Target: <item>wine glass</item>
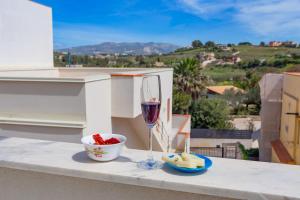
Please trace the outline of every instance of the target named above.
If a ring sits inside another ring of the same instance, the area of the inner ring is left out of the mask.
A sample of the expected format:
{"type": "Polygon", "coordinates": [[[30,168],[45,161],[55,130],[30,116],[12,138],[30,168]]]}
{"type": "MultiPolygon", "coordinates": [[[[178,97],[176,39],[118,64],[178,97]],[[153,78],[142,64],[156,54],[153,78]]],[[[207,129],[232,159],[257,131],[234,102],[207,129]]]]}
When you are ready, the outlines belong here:
{"type": "Polygon", "coordinates": [[[160,110],[161,104],[161,83],[160,76],[158,75],[147,75],[142,78],[141,96],[141,105],[142,113],[144,120],[145,121],[149,131],[149,152],[148,159],[140,162],[138,163],[138,167],[141,168],[149,170],[154,169],[160,168],[162,166],[161,162],[154,160],[152,150],[152,139],[153,135],[152,130],[156,123],[159,117],[160,110]]]}

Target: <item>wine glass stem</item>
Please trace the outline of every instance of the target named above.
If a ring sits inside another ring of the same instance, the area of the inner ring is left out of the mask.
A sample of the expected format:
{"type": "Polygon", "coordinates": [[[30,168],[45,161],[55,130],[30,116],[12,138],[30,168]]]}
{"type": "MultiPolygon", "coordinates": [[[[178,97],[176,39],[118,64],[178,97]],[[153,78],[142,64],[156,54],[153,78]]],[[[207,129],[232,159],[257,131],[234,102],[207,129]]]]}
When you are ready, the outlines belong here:
{"type": "Polygon", "coordinates": [[[148,158],[149,160],[153,160],[153,156],[152,145],[153,134],[152,133],[152,128],[149,128],[149,153],[148,158]]]}

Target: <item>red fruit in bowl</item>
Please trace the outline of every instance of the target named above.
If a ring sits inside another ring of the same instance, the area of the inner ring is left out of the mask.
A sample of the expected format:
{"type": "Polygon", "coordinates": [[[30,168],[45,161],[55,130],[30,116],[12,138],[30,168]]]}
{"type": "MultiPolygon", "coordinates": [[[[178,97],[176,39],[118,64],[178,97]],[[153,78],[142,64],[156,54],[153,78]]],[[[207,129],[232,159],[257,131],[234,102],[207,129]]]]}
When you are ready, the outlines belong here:
{"type": "Polygon", "coordinates": [[[100,134],[95,134],[94,133],[93,138],[95,142],[94,144],[97,145],[107,145],[116,144],[120,143],[120,140],[116,138],[113,137],[109,139],[105,140],[102,138],[100,134]]]}
{"type": "Polygon", "coordinates": [[[105,140],[105,144],[116,144],[120,143],[120,140],[116,138],[112,137],[112,138],[105,140]]]}
{"type": "Polygon", "coordinates": [[[93,138],[94,140],[96,145],[104,145],[105,143],[105,142],[101,136],[99,135],[101,134],[95,134],[94,136],[93,134],[93,138]]]}

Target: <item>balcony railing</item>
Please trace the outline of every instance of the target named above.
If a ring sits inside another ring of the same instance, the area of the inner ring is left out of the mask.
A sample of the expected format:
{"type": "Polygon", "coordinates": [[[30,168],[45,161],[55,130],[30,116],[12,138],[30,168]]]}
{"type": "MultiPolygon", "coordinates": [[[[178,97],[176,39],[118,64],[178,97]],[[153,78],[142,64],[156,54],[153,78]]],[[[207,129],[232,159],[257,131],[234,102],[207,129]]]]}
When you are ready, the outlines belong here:
{"type": "Polygon", "coordinates": [[[228,158],[237,159],[242,157],[239,149],[237,144],[235,145],[234,144],[230,145],[221,147],[192,147],[191,150],[192,152],[203,155],[211,157],[215,157],[228,158]]]}

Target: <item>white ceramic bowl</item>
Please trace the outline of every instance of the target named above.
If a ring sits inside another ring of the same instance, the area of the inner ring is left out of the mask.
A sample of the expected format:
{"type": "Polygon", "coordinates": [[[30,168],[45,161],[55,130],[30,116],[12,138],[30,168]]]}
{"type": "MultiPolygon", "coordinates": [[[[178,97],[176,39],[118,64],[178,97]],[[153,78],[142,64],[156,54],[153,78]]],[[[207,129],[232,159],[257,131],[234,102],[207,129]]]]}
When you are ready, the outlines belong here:
{"type": "Polygon", "coordinates": [[[117,158],[120,154],[125,143],[127,139],[125,136],[118,134],[104,133],[100,133],[101,137],[105,140],[114,137],[119,139],[121,143],[116,144],[106,145],[95,145],[94,142],[93,135],[90,135],[82,137],[81,142],[83,143],[88,156],[92,159],[98,161],[109,161],[117,158]]]}

